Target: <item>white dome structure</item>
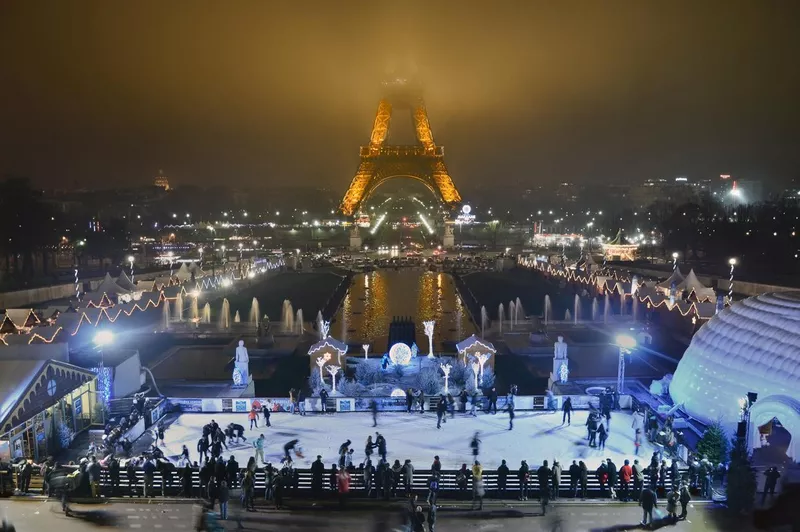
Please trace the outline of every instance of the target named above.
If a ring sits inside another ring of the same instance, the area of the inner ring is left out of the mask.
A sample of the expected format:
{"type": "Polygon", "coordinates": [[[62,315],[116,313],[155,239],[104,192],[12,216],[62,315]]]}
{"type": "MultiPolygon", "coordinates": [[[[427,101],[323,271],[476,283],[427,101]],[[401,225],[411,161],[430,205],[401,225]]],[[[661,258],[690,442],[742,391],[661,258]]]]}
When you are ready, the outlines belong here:
{"type": "Polygon", "coordinates": [[[764,294],[741,301],[717,314],[697,332],[679,364],[670,387],[670,394],[675,404],[682,404],[685,411],[693,417],[707,423],[719,420],[732,433],[740,419],[740,400],[750,392],[758,392],[758,399],[750,412],[750,447],[760,447],[758,428],[776,417],[793,436],[787,454],[796,461],[800,456],[800,290],[764,294]]]}

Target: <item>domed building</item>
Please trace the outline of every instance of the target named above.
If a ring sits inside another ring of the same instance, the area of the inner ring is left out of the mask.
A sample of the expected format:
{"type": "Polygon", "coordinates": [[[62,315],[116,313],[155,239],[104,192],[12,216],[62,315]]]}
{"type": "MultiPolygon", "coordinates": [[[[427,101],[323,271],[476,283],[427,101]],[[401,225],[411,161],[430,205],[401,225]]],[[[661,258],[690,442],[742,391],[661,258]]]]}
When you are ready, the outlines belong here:
{"type": "Polygon", "coordinates": [[[786,454],[795,461],[800,460],[800,290],[765,294],[743,300],[717,314],[697,332],[679,364],[670,386],[670,394],[675,404],[683,404],[683,410],[696,419],[708,423],[719,420],[730,433],[734,434],[741,415],[741,401],[750,392],[758,393],[758,397],[750,412],[749,446],[757,449],[761,444],[758,428],[777,418],[792,437],[786,454]]]}

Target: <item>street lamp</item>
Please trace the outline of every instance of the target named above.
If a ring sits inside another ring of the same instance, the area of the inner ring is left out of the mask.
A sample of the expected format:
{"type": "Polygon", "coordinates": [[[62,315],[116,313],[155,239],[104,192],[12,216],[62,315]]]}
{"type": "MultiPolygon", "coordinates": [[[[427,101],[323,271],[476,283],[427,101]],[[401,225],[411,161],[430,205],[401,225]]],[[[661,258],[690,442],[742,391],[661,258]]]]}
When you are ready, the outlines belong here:
{"type": "Polygon", "coordinates": [[[736,258],[730,258],[728,262],[730,266],[729,281],[729,285],[728,298],[730,303],[732,303],[733,288],[734,276],[734,270],[737,263],[736,258]]]}
{"type": "Polygon", "coordinates": [[[615,343],[619,349],[618,371],[617,380],[617,390],[619,394],[624,393],[625,367],[625,355],[631,353],[636,348],[637,342],[633,336],[624,333],[616,335],[615,343]]]}
{"type": "Polygon", "coordinates": [[[679,255],[678,252],[674,252],[672,253],[673,263],[673,271],[675,271],[677,267],[677,260],[679,255]]]}
{"type": "Polygon", "coordinates": [[[134,263],[135,259],[133,255],[131,255],[127,257],[127,259],[130,264],[130,278],[132,282],[134,278],[134,263]]]}

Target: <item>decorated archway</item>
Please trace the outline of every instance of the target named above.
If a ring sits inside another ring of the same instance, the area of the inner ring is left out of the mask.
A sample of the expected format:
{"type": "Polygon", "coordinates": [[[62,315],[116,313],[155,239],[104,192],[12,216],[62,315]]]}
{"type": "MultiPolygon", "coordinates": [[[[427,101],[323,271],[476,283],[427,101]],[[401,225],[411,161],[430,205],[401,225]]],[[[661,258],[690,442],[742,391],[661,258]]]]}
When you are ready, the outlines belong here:
{"type": "Polygon", "coordinates": [[[750,415],[749,442],[748,446],[750,450],[760,448],[762,444],[759,428],[771,422],[775,418],[779,419],[781,423],[791,436],[786,453],[794,462],[800,460],[800,401],[788,396],[780,395],[776,395],[758,399],[751,409],[750,415]]]}

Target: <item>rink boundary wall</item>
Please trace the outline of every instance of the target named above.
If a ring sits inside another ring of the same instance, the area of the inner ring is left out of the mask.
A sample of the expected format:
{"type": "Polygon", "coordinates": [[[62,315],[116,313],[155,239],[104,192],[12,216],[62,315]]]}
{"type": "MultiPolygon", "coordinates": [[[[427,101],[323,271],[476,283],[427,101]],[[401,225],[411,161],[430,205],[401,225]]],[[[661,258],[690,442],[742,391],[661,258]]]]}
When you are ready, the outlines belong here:
{"type": "MultiPolygon", "coordinates": [[[[275,398],[198,398],[168,397],[167,402],[172,412],[191,413],[248,413],[255,401],[269,405],[272,412],[291,412],[289,399],[284,397],[275,398]]],[[[592,395],[562,395],[549,397],[536,395],[538,396],[514,396],[514,411],[547,411],[560,410],[566,397],[571,397],[574,410],[599,409],[599,397],[592,395]]],[[[371,400],[377,401],[379,412],[402,412],[407,410],[406,397],[387,397],[329,397],[326,408],[328,412],[334,411],[342,413],[353,412],[369,412],[371,400]]],[[[321,401],[317,396],[304,400],[305,412],[322,412],[321,401]]],[[[425,411],[435,409],[439,401],[438,395],[425,398],[425,411]]],[[[631,408],[632,400],[630,395],[621,395],[619,400],[621,408],[626,410],[631,408]]],[[[497,401],[498,412],[506,407],[507,396],[500,396],[497,401]]],[[[483,396],[478,409],[487,409],[487,399],[483,396]]],[[[472,406],[468,401],[467,410],[472,406]]],[[[414,408],[418,409],[417,402],[414,408]]]]}

